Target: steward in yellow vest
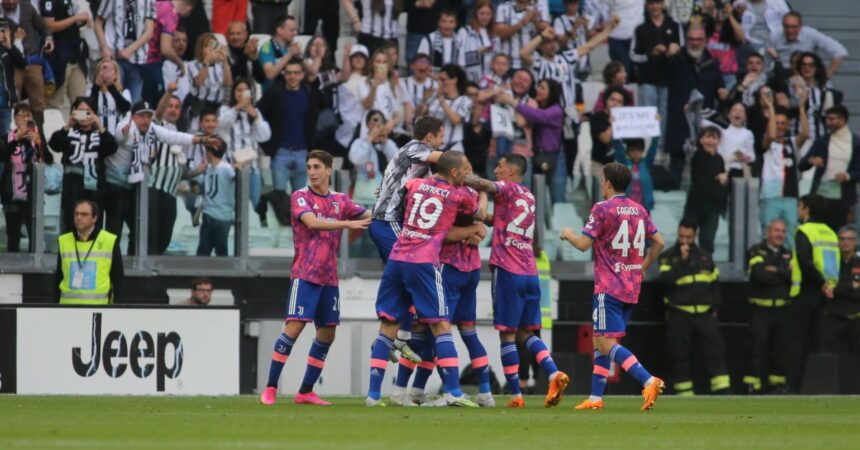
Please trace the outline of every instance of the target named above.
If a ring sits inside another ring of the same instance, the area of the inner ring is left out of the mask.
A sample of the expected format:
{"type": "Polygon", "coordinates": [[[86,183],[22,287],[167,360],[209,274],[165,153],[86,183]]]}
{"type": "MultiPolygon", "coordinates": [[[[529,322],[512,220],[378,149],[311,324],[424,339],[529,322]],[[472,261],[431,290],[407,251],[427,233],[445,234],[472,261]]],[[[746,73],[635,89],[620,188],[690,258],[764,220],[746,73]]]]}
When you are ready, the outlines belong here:
{"type": "Polygon", "coordinates": [[[121,299],[124,292],[124,278],[122,262],[116,235],[96,227],[100,217],[100,209],[94,201],[82,200],[77,203],[74,210],[74,222],[76,230],[59,236],[58,240],[59,248],[56,274],[59,303],[66,305],[107,305],[121,299]]]}

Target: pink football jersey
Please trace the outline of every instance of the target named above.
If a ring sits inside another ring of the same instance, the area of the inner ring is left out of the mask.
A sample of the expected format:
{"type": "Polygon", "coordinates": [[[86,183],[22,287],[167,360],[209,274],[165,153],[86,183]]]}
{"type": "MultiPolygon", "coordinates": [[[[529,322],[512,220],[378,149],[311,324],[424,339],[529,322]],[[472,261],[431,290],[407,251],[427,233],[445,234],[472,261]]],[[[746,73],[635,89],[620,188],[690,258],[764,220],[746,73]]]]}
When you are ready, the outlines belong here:
{"type": "Polygon", "coordinates": [[[637,303],[642,282],[642,264],[646,255],[646,240],[658,232],[645,208],[622,194],[594,205],[582,233],[593,239],[594,258],[594,293],[607,293],[626,303],[637,303]]]}
{"type": "MultiPolygon", "coordinates": [[[[455,243],[444,243],[441,251],[440,258],[442,264],[450,265],[460,271],[465,272],[469,272],[481,269],[481,262],[478,248],[463,242],[455,243]]],[[[455,226],[470,226],[474,222],[471,217],[459,216],[455,221],[455,226]]],[[[459,189],[467,192],[474,200],[477,205],[478,199],[478,195],[476,191],[468,187],[463,187],[459,189]]]]}
{"type": "Polygon", "coordinates": [[[358,218],[365,212],[365,208],[354,203],[347,195],[332,191],[326,196],[313,192],[308,186],[293,192],[291,197],[292,209],[291,225],[292,223],[295,255],[291,271],[291,277],[326,286],[338,286],[337,265],[337,258],[343,230],[311,230],[299,219],[306,213],[314,214],[318,219],[328,221],[350,220],[358,218]]]}
{"type": "Polygon", "coordinates": [[[440,253],[445,237],[452,227],[458,215],[474,216],[477,211],[477,197],[472,197],[467,190],[451,185],[446,181],[435,177],[430,179],[412,179],[406,183],[407,194],[404,221],[401,234],[392,249],[389,259],[399,261],[413,263],[430,263],[438,267],[440,261],[440,253]]]}
{"type": "Polygon", "coordinates": [[[524,185],[507,181],[499,181],[495,183],[497,191],[494,197],[493,218],[492,247],[490,265],[501,268],[514,274],[530,276],[537,275],[535,260],[533,250],[533,239],[535,223],[535,200],[533,194],[524,185]]]}

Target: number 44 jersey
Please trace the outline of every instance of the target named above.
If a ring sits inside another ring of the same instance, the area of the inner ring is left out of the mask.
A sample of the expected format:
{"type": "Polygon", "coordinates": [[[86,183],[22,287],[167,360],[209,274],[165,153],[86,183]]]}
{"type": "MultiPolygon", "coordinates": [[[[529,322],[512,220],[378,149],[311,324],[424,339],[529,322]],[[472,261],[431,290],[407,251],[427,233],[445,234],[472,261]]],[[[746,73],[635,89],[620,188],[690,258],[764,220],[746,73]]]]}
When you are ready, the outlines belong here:
{"type": "Polygon", "coordinates": [[[438,178],[430,179],[412,179],[406,183],[406,204],[404,221],[402,231],[391,252],[390,260],[412,263],[429,263],[439,267],[441,249],[445,238],[459,215],[471,217],[477,213],[477,199],[465,186],[453,186],[438,178]]]}
{"type": "Polygon", "coordinates": [[[642,280],[642,266],[646,253],[646,241],[658,231],[645,208],[634,201],[622,195],[618,195],[594,205],[582,233],[593,240],[594,258],[594,294],[602,293],[609,294],[623,302],[637,304],[642,280]]]}
{"type": "Polygon", "coordinates": [[[526,187],[521,184],[508,181],[499,181],[495,183],[497,193],[494,197],[492,247],[490,265],[514,274],[528,276],[537,275],[533,247],[533,239],[535,224],[535,200],[533,194],[526,187]]]}

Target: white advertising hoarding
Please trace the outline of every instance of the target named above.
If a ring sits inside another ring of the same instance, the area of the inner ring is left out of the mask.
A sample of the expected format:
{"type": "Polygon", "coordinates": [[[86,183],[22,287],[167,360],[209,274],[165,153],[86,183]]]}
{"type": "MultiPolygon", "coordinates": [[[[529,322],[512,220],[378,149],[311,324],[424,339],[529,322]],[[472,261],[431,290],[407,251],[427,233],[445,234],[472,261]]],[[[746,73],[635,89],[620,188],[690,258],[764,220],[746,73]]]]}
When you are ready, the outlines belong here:
{"type": "Polygon", "coordinates": [[[19,308],[17,312],[17,394],[126,395],[234,395],[239,393],[239,311],[230,309],[62,308],[19,308]]]}

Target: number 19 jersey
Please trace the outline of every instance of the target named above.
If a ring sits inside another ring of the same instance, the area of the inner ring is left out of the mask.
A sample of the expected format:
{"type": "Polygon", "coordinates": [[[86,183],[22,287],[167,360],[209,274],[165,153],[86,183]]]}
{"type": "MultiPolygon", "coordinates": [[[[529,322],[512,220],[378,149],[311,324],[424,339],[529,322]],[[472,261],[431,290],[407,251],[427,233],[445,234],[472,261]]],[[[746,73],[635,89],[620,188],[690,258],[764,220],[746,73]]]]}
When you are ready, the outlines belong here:
{"type": "Polygon", "coordinates": [[[412,179],[406,183],[407,197],[404,221],[402,231],[390,254],[389,260],[411,263],[430,263],[437,267],[440,263],[440,253],[445,237],[452,227],[458,215],[472,217],[478,212],[477,196],[473,196],[466,188],[451,185],[439,178],[430,179],[412,179]]]}
{"type": "Polygon", "coordinates": [[[642,266],[646,253],[646,240],[655,234],[657,230],[645,208],[623,195],[618,195],[594,205],[582,233],[593,240],[594,257],[594,294],[606,293],[625,303],[637,303],[640,291],[642,278],[642,266]]]}
{"type": "Polygon", "coordinates": [[[497,192],[494,196],[492,246],[490,265],[518,275],[530,276],[537,275],[533,246],[533,238],[535,223],[535,200],[533,194],[523,185],[506,181],[499,181],[495,183],[497,192]]]}

